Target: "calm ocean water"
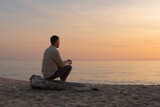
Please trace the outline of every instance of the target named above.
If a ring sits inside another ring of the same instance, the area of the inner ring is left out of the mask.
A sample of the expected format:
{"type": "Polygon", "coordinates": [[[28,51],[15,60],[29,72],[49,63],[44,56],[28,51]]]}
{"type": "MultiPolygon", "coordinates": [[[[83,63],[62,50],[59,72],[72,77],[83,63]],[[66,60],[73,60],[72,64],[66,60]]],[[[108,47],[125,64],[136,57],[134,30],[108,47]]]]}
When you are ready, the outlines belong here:
{"type": "MultiPolygon", "coordinates": [[[[81,61],[75,60],[77,61],[73,61],[72,67],[73,67],[72,71],[67,81],[76,82],[87,83],[91,83],[110,84],[140,84],[151,85],[160,84],[160,61],[88,61],[81,61]]],[[[23,80],[28,80],[29,82],[29,77],[33,74],[43,75],[41,73],[41,61],[0,61],[0,76],[2,77],[6,77],[23,80]]]]}

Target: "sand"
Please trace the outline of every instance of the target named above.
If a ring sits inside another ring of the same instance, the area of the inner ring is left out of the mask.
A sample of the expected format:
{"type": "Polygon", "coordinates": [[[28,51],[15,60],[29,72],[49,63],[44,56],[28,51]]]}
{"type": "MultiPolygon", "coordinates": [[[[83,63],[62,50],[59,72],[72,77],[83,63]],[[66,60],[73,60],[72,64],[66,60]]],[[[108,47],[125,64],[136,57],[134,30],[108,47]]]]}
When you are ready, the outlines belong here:
{"type": "Polygon", "coordinates": [[[55,90],[44,90],[31,89],[29,81],[16,80],[0,77],[0,107],[52,107],[160,107],[160,85],[104,85],[100,84],[102,85],[87,84],[90,86],[98,87],[100,91],[99,92],[95,91],[80,92],[67,90],[63,90],[59,91],[55,90]]]}

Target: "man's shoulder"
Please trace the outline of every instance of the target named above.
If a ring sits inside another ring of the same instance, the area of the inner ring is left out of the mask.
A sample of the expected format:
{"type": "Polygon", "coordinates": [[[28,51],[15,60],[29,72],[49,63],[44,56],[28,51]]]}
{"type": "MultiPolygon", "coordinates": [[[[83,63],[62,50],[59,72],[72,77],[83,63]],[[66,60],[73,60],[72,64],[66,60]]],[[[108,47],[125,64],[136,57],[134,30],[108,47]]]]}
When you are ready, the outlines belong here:
{"type": "Polygon", "coordinates": [[[51,46],[47,48],[46,51],[46,52],[53,53],[57,53],[59,51],[53,46],[51,46]]]}

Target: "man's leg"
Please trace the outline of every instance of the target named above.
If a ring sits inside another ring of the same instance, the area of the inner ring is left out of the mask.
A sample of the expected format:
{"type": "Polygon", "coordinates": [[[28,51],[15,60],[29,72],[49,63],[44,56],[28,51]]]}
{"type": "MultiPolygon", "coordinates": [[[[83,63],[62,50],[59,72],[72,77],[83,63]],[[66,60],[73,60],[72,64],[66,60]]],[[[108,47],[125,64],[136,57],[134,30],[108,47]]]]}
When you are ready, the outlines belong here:
{"type": "Polygon", "coordinates": [[[72,66],[69,65],[62,68],[59,68],[52,77],[48,78],[48,80],[52,80],[58,77],[60,77],[61,81],[65,81],[70,73],[72,69],[72,66]]]}
{"type": "Polygon", "coordinates": [[[65,69],[64,71],[66,72],[61,73],[60,76],[61,81],[65,81],[70,73],[72,69],[72,66],[65,66],[64,70],[65,69]]]}

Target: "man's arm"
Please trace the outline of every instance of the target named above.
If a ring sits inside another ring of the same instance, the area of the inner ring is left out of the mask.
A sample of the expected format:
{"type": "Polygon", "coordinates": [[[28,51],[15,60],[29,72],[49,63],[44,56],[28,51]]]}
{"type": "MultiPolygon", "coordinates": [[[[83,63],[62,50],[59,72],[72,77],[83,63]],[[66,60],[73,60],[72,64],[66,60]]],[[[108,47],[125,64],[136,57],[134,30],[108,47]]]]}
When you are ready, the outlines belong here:
{"type": "Polygon", "coordinates": [[[65,62],[63,61],[62,60],[60,55],[58,51],[56,51],[53,56],[54,61],[56,62],[59,67],[64,67],[65,66],[65,62]]]}

